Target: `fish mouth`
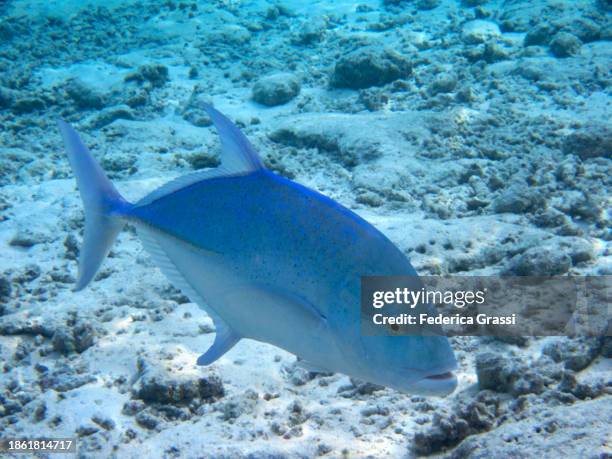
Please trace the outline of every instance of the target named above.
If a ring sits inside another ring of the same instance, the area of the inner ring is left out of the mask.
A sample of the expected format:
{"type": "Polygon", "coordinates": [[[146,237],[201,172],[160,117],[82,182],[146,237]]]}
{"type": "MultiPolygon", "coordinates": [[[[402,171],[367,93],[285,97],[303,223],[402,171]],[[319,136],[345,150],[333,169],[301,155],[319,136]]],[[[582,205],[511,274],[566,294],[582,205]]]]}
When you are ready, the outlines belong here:
{"type": "Polygon", "coordinates": [[[456,377],[452,371],[447,371],[447,372],[436,374],[426,376],[424,379],[437,380],[450,380],[456,377]]]}
{"type": "Polygon", "coordinates": [[[443,397],[452,393],[457,388],[458,380],[456,373],[457,367],[456,363],[452,362],[453,364],[441,365],[436,368],[431,368],[427,370],[410,370],[414,373],[407,383],[409,385],[404,387],[403,391],[407,393],[429,396],[438,396],[443,397]]]}
{"type": "Polygon", "coordinates": [[[435,373],[424,376],[411,385],[411,392],[422,395],[443,397],[449,395],[456,389],[458,382],[457,377],[453,371],[449,370],[438,373],[435,373]]]}

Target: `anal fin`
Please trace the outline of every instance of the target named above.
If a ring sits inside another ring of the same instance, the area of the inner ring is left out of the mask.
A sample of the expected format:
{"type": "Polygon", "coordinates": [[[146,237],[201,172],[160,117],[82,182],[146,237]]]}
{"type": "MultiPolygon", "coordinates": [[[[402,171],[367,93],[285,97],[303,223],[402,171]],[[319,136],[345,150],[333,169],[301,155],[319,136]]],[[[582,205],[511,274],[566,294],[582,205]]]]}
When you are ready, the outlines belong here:
{"type": "Polygon", "coordinates": [[[223,323],[217,323],[216,337],[211,347],[197,359],[197,365],[201,365],[203,366],[212,364],[227,352],[240,340],[241,337],[223,323]]]}
{"type": "Polygon", "coordinates": [[[214,362],[232,348],[241,338],[206,302],[177,268],[164,249],[157,240],[155,230],[144,225],[139,225],[138,230],[144,246],[164,275],[192,301],[206,311],[213,321],[216,331],[215,340],[210,348],[196,360],[198,365],[208,365],[214,362]]]}

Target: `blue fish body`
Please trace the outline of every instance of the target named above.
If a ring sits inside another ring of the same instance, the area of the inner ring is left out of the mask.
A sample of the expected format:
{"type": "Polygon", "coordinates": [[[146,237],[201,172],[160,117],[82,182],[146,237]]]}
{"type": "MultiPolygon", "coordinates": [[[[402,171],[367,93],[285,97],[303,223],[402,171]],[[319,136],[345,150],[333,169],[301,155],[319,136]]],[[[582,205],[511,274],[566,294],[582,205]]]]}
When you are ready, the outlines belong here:
{"type": "MultiPolygon", "coordinates": [[[[85,252],[96,253],[106,250],[123,222],[130,221],[136,225],[147,249],[170,280],[211,315],[216,325],[217,335],[211,348],[197,360],[199,364],[210,364],[232,348],[241,338],[250,338],[275,345],[293,353],[313,367],[339,372],[411,393],[445,395],[456,387],[454,354],[445,336],[362,336],[360,325],[360,278],[369,275],[394,275],[413,276],[415,289],[421,285],[414,269],[403,253],[379,231],[363,219],[331,199],[265,169],[248,141],[228,119],[209,106],[209,112],[221,136],[224,153],[220,169],[196,174],[165,186],[133,205],[125,202],[105,179],[98,177],[105,198],[87,206],[96,192],[83,191],[85,180],[78,181],[85,204],[87,221],[106,215],[105,225],[113,234],[94,235],[100,226],[85,232],[85,244],[97,237],[104,243],[85,252]],[[99,212],[87,211],[95,205],[104,209],[99,212]]],[[[84,154],[82,145],[71,161],[79,179],[80,174],[78,160],[84,154]]],[[[89,273],[97,269],[81,258],[80,272],[89,273]]],[[[70,155],[70,129],[64,125],[62,129],[70,155]]],[[[78,288],[82,288],[91,280],[79,275],[78,288]]]]}

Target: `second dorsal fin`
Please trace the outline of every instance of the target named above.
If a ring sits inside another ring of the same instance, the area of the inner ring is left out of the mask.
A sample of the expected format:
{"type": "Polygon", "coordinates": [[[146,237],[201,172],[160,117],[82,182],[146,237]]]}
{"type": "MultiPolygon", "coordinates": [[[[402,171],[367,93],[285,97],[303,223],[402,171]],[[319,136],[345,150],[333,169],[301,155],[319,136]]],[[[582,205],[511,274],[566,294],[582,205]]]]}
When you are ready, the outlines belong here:
{"type": "Polygon", "coordinates": [[[179,177],[167,183],[149,194],[136,203],[137,206],[144,206],[183,188],[206,179],[249,174],[254,171],[264,169],[263,163],[247,138],[232,121],[207,103],[204,107],[211,119],[220,137],[222,150],[221,155],[221,164],[217,168],[199,171],[179,177]]]}
{"type": "Polygon", "coordinates": [[[225,171],[231,174],[243,174],[262,169],[265,169],[262,161],[249,141],[236,125],[225,116],[210,105],[204,103],[204,108],[210,117],[220,137],[222,150],[221,157],[221,165],[225,171]]]}

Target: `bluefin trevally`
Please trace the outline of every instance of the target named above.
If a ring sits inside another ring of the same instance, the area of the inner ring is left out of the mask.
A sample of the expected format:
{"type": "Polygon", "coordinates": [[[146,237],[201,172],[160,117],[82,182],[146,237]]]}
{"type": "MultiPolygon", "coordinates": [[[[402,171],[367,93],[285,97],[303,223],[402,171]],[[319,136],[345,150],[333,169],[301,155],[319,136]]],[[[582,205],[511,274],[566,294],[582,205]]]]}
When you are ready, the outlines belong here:
{"type": "Polygon", "coordinates": [[[360,326],[360,278],[367,275],[397,275],[419,277],[407,257],[384,235],[361,217],[330,198],[267,170],[250,142],[231,121],[211,106],[206,106],[207,111],[219,134],[222,148],[220,167],[179,177],[134,204],[123,199],[73,129],[62,120],[58,123],[84,205],[85,221],[84,240],[79,259],[79,271],[75,290],[81,290],[90,283],[107,254],[115,238],[126,222],[134,223],[145,247],[170,281],[211,316],[217,329],[213,345],[196,361],[200,365],[210,365],[226,353],[241,339],[248,338],[275,345],[294,354],[309,366],[336,372],[409,393],[444,395],[453,391],[457,383],[454,373],[457,363],[446,336],[363,336],[360,326]]]}

